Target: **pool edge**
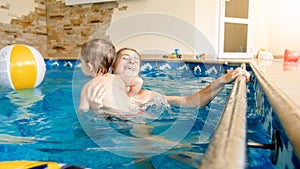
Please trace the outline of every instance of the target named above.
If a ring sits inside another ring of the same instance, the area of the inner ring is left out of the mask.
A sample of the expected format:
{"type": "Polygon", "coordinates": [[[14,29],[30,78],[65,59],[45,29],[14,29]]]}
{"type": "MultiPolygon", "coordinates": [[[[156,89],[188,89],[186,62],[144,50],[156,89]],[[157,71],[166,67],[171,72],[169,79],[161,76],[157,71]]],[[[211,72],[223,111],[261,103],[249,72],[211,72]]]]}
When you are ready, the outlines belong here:
{"type": "Polygon", "coordinates": [[[296,155],[300,160],[300,137],[299,133],[300,129],[300,111],[298,107],[294,101],[290,99],[287,95],[268,79],[260,69],[254,64],[250,62],[250,65],[260,84],[269,100],[271,105],[274,109],[292,145],[296,155]]]}

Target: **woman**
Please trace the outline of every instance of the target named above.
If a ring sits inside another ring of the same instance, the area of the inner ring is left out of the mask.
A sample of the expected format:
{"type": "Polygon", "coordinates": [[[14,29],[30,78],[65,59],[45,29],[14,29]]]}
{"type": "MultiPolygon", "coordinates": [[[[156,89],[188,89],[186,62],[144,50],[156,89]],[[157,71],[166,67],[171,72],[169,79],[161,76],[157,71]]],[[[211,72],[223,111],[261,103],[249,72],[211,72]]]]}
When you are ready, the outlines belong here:
{"type": "MultiPolygon", "coordinates": [[[[223,88],[226,84],[231,82],[240,75],[246,76],[246,77],[249,82],[250,75],[247,71],[240,68],[237,68],[220,77],[215,80],[205,88],[189,96],[166,96],[154,91],[146,90],[142,90],[136,91],[137,94],[129,96],[131,101],[130,105],[134,105],[137,106],[146,103],[150,101],[156,97],[161,97],[165,99],[169,104],[182,106],[187,107],[203,107],[207,105],[223,88]]],[[[134,85],[139,85],[142,83],[138,83],[133,79],[137,79],[139,76],[141,66],[141,58],[138,52],[133,49],[127,48],[123,48],[117,52],[116,60],[112,66],[114,74],[119,76],[122,81],[127,85],[125,86],[134,85]]],[[[99,108],[103,106],[103,99],[96,99],[100,97],[99,92],[104,89],[98,87],[103,83],[99,81],[90,85],[90,92],[91,96],[88,100],[89,102],[99,108]]],[[[116,94],[115,97],[119,97],[116,94]]],[[[126,102],[129,100],[123,100],[126,102]]]]}

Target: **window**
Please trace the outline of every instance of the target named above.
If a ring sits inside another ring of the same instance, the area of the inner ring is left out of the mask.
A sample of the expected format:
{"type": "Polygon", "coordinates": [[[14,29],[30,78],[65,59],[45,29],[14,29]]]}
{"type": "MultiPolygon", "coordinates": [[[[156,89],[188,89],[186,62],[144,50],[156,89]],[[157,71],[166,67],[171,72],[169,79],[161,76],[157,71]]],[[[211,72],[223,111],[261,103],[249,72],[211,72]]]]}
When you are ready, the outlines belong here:
{"type": "Polygon", "coordinates": [[[219,41],[219,45],[218,54],[219,58],[251,58],[253,54],[252,53],[252,45],[251,16],[251,6],[252,0],[220,0],[220,10],[219,41]]]}

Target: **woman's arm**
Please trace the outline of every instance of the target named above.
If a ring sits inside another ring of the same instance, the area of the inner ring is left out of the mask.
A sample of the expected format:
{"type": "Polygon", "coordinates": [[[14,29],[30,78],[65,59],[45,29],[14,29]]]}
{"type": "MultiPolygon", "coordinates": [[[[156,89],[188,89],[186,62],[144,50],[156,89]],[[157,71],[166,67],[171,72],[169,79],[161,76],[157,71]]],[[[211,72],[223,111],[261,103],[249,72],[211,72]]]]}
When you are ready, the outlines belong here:
{"type": "Polygon", "coordinates": [[[105,95],[106,90],[106,86],[105,86],[103,81],[101,80],[104,78],[98,77],[91,80],[91,82],[89,84],[86,89],[86,98],[89,105],[89,109],[96,110],[94,109],[98,109],[104,106],[103,103],[103,99],[105,95]]]}
{"type": "Polygon", "coordinates": [[[84,85],[81,91],[81,95],[79,107],[78,109],[80,110],[87,111],[90,109],[97,109],[101,107],[103,107],[103,99],[105,95],[106,88],[101,80],[101,78],[97,77],[99,78],[95,78],[88,82],[84,85]]]}
{"type": "Polygon", "coordinates": [[[185,96],[165,96],[165,97],[170,104],[188,107],[203,107],[210,103],[210,101],[214,99],[217,94],[222,90],[225,85],[226,84],[232,82],[237,76],[242,75],[246,76],[248,81],[249,81],[250,75],[248,72],[240,68],[237,68],[220,77],[203,89],[189,96],[183,97],[185,96]]]}

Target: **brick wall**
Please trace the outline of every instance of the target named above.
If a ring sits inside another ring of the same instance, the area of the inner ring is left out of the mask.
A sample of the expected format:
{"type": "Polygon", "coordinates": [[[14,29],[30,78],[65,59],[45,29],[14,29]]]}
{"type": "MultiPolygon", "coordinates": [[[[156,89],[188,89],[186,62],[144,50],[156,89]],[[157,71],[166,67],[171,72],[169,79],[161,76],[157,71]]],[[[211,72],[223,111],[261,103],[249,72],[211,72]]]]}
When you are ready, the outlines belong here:
{"type": "Polygon", "coordinates": [[[47,41],[48,51],[48,58],[57,58],[70,59],[77,58],[80,51],[81,45],[97,32],[97,36],[98,36],[108,39],[110,38],[106,34],[106,30],[110,23],[114,7],[115,9],[119,5],[115,2],[99,3],[86,5],[82,5],[66,6],[65,3],[54,0],[47,0],[47,29],[48,37],[47,41]]]}
{"type": "MultiPolygon", "coordinates": [[[[93,35],[94,35],[108,39],[110,38],[106,35],[106,31],[111,21],[113,9],[118,7],[118,2],[113,2],[101,3],[86,5],[82,5],[66,6],[65,3],[60,0],[34,0],[34,2],[38,4],[34,11],[31,12],[27,15],[11,20],[10,24],[0,23],[0,35],[1,39],[0,44],[0,48],[4,47],[8,45],[18,43],[30,45],[38,49],[45,58],[54,59],[77,59],[81,45],[93,35]]],[[[0,5],[1,9],[9,10],[9,5],[0,5]]]]}
{"type": "MultiPolygon", "coordinates": [[[[46,9],[45,0],[34,0],[39,5],[31,12],[25,16],[21,16],[20,18],[12,19],[10,24],[0,23],[0,35],[1,39],[0,44],[0,48],[4,47],[8,45],[19,43],[22,44],[26,44],[32,46],[36,48],[41,52],[43,56],[47,56],[47,42],[46,19],[46,9]]],[[[6,5],[1,5],[1,9],[10,11],[10,5],[8,4],[6,5]]]]}

